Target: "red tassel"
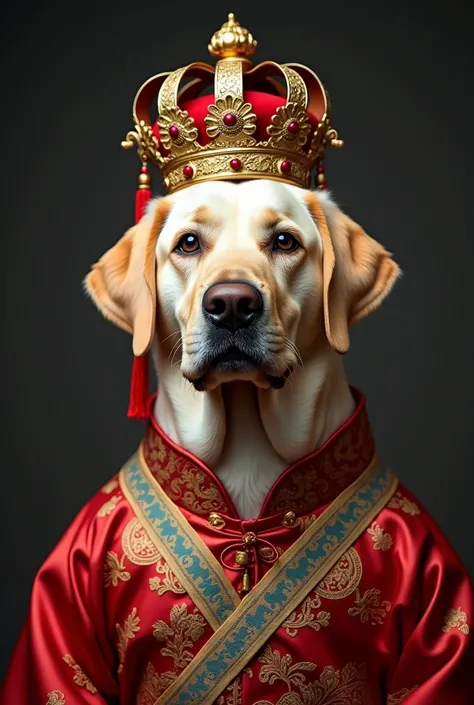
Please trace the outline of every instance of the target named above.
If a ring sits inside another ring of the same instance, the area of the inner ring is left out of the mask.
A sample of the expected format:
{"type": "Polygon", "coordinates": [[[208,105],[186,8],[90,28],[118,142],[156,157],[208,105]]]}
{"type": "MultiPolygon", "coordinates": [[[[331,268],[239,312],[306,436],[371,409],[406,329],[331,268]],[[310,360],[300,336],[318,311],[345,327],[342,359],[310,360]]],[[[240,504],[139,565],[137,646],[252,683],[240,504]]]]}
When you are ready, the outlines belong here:
{"type": "Polygon", "coordinates": [[[149,376],[149,353],[144,353],[146,354],[140,357],[134,356],[133,363],[130,390],[129,406],[127,414],[129,418],[140,419],[144,419],[148,417],[149,376]]]}
{"type": "MultiPolygon", "coordinates": [[[[147,353],[140,357],[134,356],[133,363],[130,390],[129,406],[127,414],[129,418],[140,419],[148,418],[149,376],[149,354],[147,353]]],[[[148,167],[143,164],[139,178],[139,187],[136,193],[135,204],[135,219],[137,224],[142,217],[146,207],[152,195],[150,187],[151,181],[148,171],[148,167]]]]}

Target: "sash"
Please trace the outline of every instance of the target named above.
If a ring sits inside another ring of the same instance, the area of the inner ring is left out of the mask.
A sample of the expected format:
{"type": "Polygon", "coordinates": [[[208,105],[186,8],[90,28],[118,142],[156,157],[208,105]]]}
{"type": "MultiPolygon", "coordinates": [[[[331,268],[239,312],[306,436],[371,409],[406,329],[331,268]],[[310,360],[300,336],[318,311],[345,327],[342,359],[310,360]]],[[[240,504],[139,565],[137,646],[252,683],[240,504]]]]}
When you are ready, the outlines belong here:
{"type": "Polygon", "coordinates": [[[190,596],[216,631],[192,661],[158,700],[154,705],[211,705],[261,648],[273,633],[323,579],[391,498],[398,483],[396,476],[375,458],[362,475],[337,498],[280,558],[250,592],[241,601],[227,578],[221,566],[152,476],[139,452],[121,470],[121,486],[137,515],[153,533],[150,537],[163,555],[190,596]]]}

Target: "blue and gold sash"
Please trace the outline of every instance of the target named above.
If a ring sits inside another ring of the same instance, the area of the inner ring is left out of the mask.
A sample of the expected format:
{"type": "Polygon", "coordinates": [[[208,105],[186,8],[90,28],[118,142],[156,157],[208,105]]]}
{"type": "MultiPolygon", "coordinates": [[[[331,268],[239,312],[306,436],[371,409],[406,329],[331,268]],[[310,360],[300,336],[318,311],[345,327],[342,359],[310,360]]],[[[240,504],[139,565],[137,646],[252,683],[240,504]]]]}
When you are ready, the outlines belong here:
{"type": "Polygon", "coordinates": [[[157,546],[196,605],[216,631],[194,659],[154,705],[211,705],[266,642],[271,635],[321,581],[388,502],[396,488],[398,480],[388,468],[381,466],[376,458],[361,476],[341,494],[279,559],[245,598],[241,601],[220,565],[178,509],[165,494],[148,469],[139,451],[121,471],[121,485],[138,516],[153,533],[152,540],[158,540],[157,546]]]}

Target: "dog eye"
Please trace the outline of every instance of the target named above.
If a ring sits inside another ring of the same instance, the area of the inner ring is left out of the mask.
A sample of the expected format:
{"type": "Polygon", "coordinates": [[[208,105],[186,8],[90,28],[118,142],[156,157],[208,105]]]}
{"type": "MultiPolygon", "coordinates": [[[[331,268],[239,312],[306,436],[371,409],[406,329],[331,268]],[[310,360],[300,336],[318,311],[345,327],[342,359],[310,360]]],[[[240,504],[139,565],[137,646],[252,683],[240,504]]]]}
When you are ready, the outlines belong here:
{"type": "Polygon", "coordinates": [[[292,252],[300,248],[300,245],[297,239],[291,233],[285,232],[281,232],[276,235],[273,246],[273,250],[278,250],[286,252],[292,252]]]}
{"type": "Polygon", "coordinates": [[[199,240],[197,236],[191,233],[182,236],[179,241],[175,248],[175,252],[186,254],[194,254],[200,251],[201,248],[199,240]]]}

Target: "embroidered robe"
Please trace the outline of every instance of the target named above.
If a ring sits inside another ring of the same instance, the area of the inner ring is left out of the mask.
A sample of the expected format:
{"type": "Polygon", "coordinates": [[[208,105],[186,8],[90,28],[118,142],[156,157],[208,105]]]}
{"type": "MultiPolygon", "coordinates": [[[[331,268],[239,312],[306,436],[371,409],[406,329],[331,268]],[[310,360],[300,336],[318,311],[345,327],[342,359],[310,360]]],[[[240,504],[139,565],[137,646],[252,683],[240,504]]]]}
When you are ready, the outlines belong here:
{"type": "MultiPolygon", "coordinates": [[[[473,599],[471,585],[462,564],[430,516],[403,486],[398,485],[387,503],[318,584],[301,601],[216,698],[217,705],[448,705],[467,705],[473,701],[473,599]]],[[[128,491],[123,476],[116,475],[82,509],[38,573],[33,586],[29,616],[16,646],[0,699],[0,705],[152,705],[166,702],[166,691],[195,658],[219,625],[212,624],[212,611],[198,609],[191,590],[181,584],[163,554],[154,529],[141,512],[139,500],[128,491]]],[[[362,394],[355,392],[357,404],[354,414],[319,450],[287,469],[270,490],[258,519],[239,520],[231,500],[218,478],[196,458],[171,442],[151,417],[141,449],[152,483],[159,486],[220,565],[229,596],[239,605],[243,586],[252,589],[313,522],[366,470],[376,452],[362,394]],[[247,536],[252,536],[251,555],[245,548],[247,536]]]]}

